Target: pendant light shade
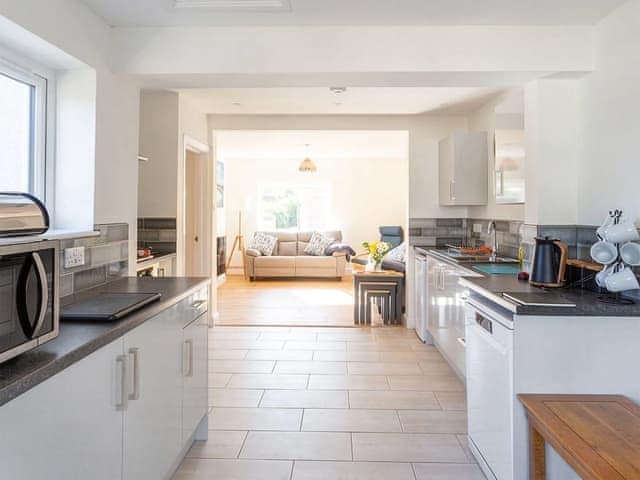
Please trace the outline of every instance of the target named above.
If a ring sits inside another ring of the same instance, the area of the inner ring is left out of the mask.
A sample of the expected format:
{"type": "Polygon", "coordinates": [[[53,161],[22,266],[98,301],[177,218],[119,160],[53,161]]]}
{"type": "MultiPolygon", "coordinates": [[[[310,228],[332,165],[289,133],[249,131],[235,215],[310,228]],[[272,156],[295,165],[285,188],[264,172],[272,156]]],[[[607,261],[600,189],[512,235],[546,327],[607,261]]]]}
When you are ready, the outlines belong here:
{"type": "Polygon", "coordinates": [[[300,164],[298,168],[300,172],[304,173],[308,172],[312,173],[317,171],[317,167],[313,161],[308,157],[306,157],[300,164]]]}

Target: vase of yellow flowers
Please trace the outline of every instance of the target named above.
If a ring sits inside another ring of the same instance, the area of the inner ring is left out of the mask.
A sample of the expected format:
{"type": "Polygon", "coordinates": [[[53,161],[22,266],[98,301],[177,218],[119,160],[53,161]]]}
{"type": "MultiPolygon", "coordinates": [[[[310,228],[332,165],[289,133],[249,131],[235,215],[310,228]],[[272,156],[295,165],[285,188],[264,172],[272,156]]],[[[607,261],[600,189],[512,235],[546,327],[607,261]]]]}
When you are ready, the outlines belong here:
{"type": "Polygon", "coordinates": [[[368,262],[365,268],[365,271],[370,272],[378,272],[382,271],[382,264],[383,258],[392,250],[392,246],[389,242],[377,241],[371,242],[363,241],[362,246],[367,250],[368,256],[368,262]]]}

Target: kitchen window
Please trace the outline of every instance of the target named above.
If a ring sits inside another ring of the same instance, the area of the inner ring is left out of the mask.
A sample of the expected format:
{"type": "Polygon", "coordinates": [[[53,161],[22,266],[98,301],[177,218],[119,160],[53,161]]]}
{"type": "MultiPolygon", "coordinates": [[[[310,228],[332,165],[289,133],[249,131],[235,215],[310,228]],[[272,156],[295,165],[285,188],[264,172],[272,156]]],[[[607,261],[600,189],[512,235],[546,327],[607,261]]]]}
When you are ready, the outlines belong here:
{"type": "Polygon", "coordinates": [[[259,230],[276,231],[302,231],[325,230],[329,227],[331,206],[331,192],[329,186],[321,185],[264,185],[259,187],[258,206],[258,226],[259,230]]]}
{"type": "Polygon", "coordinates": [[[46,135],[47,79],[13,64],[0,60],[0,191],[16,191],[30,193],[45,201],[45,181],[46,135]]]}

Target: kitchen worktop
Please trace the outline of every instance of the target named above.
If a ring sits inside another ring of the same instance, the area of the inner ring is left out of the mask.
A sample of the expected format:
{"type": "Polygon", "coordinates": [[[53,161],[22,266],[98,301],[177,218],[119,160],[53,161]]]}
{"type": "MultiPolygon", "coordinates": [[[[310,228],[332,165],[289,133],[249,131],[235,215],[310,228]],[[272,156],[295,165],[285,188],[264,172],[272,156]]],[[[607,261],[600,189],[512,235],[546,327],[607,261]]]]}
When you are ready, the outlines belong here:
{"type": "Polygon", "coordinates": [[[62,303],[67,304],[82,300],[103,292],[162,293],[160,300],[118,321],[110,322],[87,322],[77,321],[60,323],[60,333],[57,338],[0,365],[0,406],[13,399],[130,331],[167,308],[173,305],[208,284],[209,280],[205,278],[148,278],[127,277],[94,289],[64,298],[62,303]]]}
{"type": "Polygon", "coordinates": [[[516,275],[489,275],[472,269],[474,265],[483,264],[488,262],[469,262],[459,263],[452,259],[447,258],[445,250],[414,247],[424,253],[433,255],[438,259],[448,261],[468,271],[469,275],[460,277],[460,283],[466,287],[518,315],[551,316],[588,316],[611,317],[640,317],[640,302],[629,305],[606,303],[599,300],[600,294],[590,291],[577,288],[543,289],[533,286],[527,281],[519,281],[516,275]],[[517,305],[503,298],[502,294],[506,292],[541,292],[546,291],[550,297],[559,298],[575,304],[576,308],[528,306],[517,305]]]}

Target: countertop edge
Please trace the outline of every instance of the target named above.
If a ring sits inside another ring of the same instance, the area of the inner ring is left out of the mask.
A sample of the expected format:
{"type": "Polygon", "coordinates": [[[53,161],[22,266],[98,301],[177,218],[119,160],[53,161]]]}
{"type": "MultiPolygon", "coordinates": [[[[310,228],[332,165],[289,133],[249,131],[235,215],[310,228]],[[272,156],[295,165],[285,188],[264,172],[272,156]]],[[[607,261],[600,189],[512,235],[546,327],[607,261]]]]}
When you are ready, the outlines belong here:
{"type": "Polygon", "coordinates": [[[127,333],[141,325],[158,314],[176,304],[203,287],[210,285],[210,279],[203,278],[201,281],[191,286],[179,294],[158,301],[134,313],[122,320],[117,327],[94,339],[86,342],[74,349],[25,375],[12,383],[0,389],[0,407],[6,404],[69,367],[87,357],[101,348],[122,337],[127,333]]]}

